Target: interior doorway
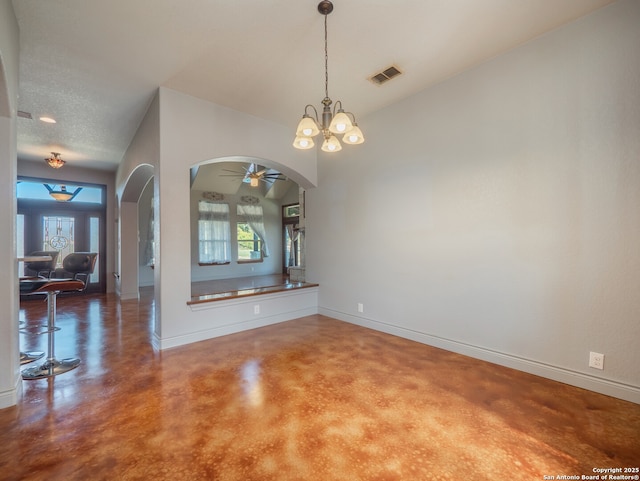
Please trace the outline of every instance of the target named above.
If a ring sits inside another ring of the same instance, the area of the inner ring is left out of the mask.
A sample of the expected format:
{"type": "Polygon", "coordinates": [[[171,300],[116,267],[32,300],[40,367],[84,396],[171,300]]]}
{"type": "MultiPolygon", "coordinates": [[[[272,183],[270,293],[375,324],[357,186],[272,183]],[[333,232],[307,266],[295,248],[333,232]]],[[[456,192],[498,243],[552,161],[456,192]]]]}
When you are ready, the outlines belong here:
{"type": "MultiPolygon", "coordinates": [[[[94,185],[81,187],[89,191],[95,190],[94,195],[83,199],[79,197],[69,201],[60,202],[47,197],[46,181],[31,179],[20,179],[18,192],[17,233],[17,256],[23,256],[35,251],[59,251],[56,268],[62,268],[63,258],[74,252],[97,252],[98,256],[94,271],[89,278],[86,290],[90,292],[106,292],[106,232],[105,219],[106,215],[105,186],[94,185]],[[33,192],[39,185],[40,189],[33,192]]],[[[25,274],[24,267],[20,262],[18,274],[21,276],[25,274]]]]}

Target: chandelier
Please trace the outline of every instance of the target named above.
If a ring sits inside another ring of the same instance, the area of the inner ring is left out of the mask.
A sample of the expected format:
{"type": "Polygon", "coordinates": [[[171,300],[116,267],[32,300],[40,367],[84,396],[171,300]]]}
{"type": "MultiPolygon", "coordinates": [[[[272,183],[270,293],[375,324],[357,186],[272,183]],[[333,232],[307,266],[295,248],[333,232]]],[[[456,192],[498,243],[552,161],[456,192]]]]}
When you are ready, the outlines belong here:
{"type": "Polygon", "coordinates": [[[62,202],[67,202],[72,200],[84,189],[81,187],[77,187],[74,192],[68,191],[66,185],[61,185],[60,189],[56,190],[54,185],[53,187],[48,184],[43,184],[48,191],[50,196],[57,201],[62,202]]]}
{"type": "Polygon", "coordinates": [[[58,169],[60,168],[67,162],[59,157],[62,154],[55,152],[51,152],[52,156],[44,159],[51,168],[58,169]]]}
{"type": "Polygon", "coordinates": [[[333,10],[333,4],[328,0],[323,0],[318,5],[318,10],[324,17],[325,78],[325,97],[322,101],[323,108],[321,117],[319,117],[318,112],[314,106],[310,104],[306,106],[303,116],[298,125],[293,146],[299,149],[309,149],[315,146],[313,137],[322,132],[324,140],[321,149],[326,152],[336,152],[342,149],[341,143],[335,135],[343,135],[342,141],[347,144],[359,144],[364,142],[363,134],[357,124],[353,113],[344,111],[341,100],[336,102],[333,109],[331,108],[332,102],[328,94],[328,60],[327,37],[327,17],[333,10]],[[313,118],[309,113],[309,109],[313,109],[313,118]]]}

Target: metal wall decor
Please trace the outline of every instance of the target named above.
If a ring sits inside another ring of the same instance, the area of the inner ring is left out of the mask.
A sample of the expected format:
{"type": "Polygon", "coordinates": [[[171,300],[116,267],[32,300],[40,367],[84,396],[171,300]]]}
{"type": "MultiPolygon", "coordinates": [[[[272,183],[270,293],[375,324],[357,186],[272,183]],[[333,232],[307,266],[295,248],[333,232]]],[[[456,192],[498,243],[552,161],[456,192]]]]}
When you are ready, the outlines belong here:
{"type": "Polygon", "coordinates": [[[214,192],[202,192],[202,197],[207,200],[216,201],[220,201],[224,200],[224,195],[220,193],[214,192]]]}
{"type": "Polygon", "coordinates": [[[241,197],[242,202],[246,204],[252,205],[256,205],[260,203],[260,201],[258,197],[246,195],[241,197]]]}

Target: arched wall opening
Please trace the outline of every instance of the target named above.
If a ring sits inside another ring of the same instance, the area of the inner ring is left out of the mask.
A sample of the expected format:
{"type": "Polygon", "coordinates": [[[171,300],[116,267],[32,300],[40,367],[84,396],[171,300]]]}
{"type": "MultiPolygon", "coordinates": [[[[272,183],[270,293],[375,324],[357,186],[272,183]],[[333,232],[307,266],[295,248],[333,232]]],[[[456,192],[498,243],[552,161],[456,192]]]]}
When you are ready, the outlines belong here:
{"type": "Polygon", "coordinates": [[[305,181],[301,174],[277,162],[268,159],[244,156],[229,156],[201,162],[191,167],[190,217],[191,279],[191,296],[197,296],[224,292],[227,285],[230,291],[236,286],[249,285],[256,287],[286,283],[290,267],[300,267],[304,260],[303,215],[296,216],[288,227],[283,218],[283,208],[296,206],[301,212],[304,201],[304,189],[295,179],[305,181]],[[216,230],[220,224],[207,218],[205,210],[211,208],[224,209],[230,239],[212,241],[208,236],[221,234],[216,230]],[[249,202],[254,206],[250,209],[259,209],[261,220],[258,234],[245,222],[242,214],[249,202]],[[250,184],[253,176],[255,185],[250,184]],[[216,282],[224,279],[228,282],[216,282]]]}
{"type": "Polygon", "coordinates": [[[119,214],[117,258],[117,268],[116,291],[121,299],[139,299],[140,249],[139,221],[140,223],[139,201],[146,187],[153,184],[154,172],[154,167],[147,164],[142,164],[135,168],[126,181],[119,203],[119,214]]]}
{"type": "Polygon", "coordinates": [[[272,300],[256,314],[252,306],[243,302],[230,303],[226,301],[195,307],[191,304],[191,240],[190,235],[191,169],[196,166],[248,157],[258,159],[257,163],[281,172],[304,188],[312,188],[317,182],[317,157],[315,151],[302,151],[291,148],[290,130],[284,126],[270,122],[199,99],[174,90],[161,87],[138,130],[119,170],[123,180],[142,162],[157,166],[154,173],[155,262],[154,275],[155,322],[153,342],[157,348],[162,349],[293,318],[317,310],[317,294],[309,291],[295,301],[285,296],[272,300]]]}

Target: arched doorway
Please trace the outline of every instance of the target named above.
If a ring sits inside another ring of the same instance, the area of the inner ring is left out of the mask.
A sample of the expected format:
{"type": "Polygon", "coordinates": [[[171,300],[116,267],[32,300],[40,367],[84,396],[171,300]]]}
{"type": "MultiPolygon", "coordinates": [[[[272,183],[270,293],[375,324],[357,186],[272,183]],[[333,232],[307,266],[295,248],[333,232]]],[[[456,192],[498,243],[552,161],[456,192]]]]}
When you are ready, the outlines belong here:
{"type": "Polygon", "coordinates": [[[153,185],[154,167],[147,164],[142,164],[133,171],[127,180],[119,204],[118,247],[118,265],[116,290],[121,299],[139,299],[140,246],[139,231],[139,224],[140,220],[138,203],[145,189],[149,184],[153,185]]]}

